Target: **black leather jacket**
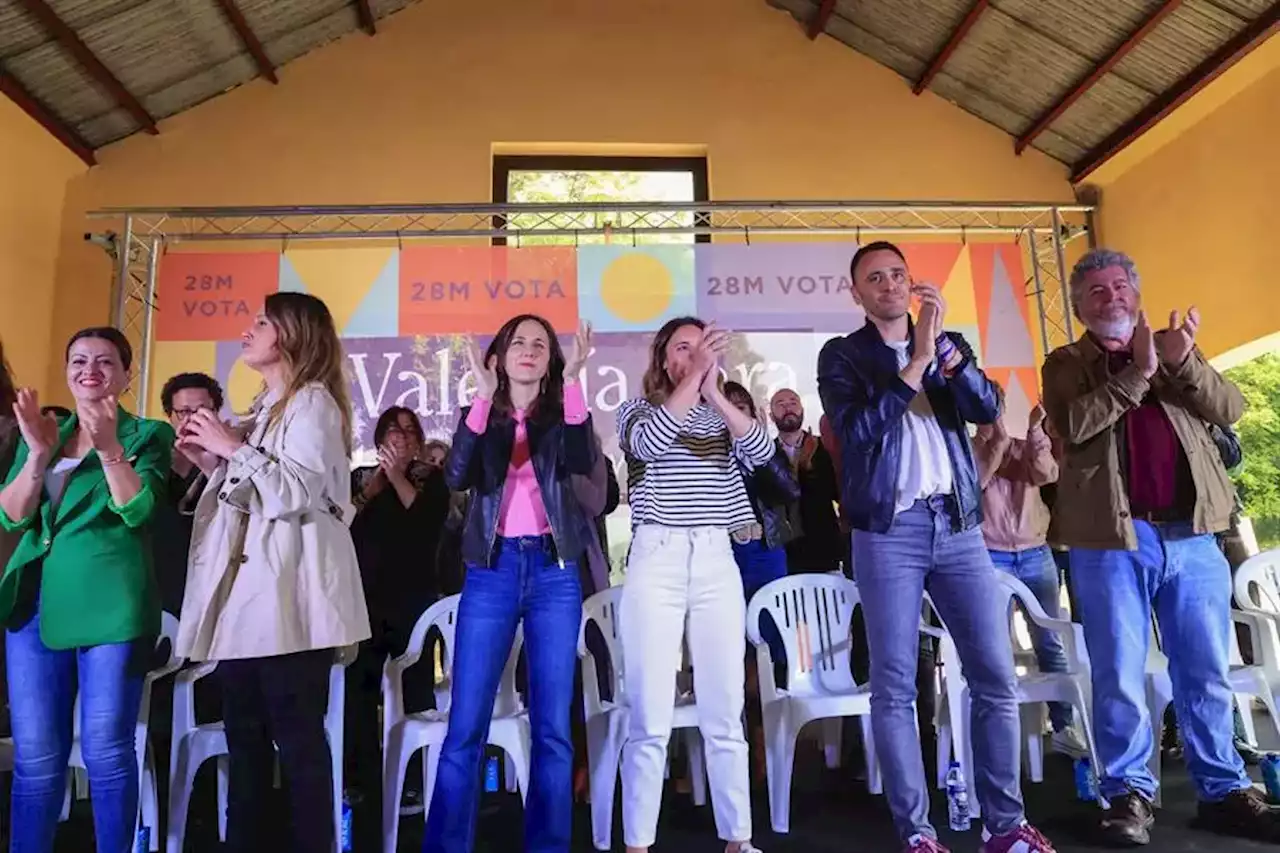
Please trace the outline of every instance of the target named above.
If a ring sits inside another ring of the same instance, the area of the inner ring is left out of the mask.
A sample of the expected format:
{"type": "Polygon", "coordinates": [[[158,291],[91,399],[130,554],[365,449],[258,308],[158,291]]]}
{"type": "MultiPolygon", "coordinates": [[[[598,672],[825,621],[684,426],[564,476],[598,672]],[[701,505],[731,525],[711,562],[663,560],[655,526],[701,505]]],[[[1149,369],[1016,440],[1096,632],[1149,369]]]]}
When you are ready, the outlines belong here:
{"type": "MultiPolygon", "coordinates": [[[[841,446],[842,468],[841,474],[842,504],[854,529],[884,533],[893,524],[902,439],[901,419],[917,392],[900,379],[896,352],[885,344],[877,328],[869,321],[861,329],[846,336],[828,341],[820,352],[818,363],[818,387],[824,408],[841,446]]],[[[945,439],[952,470],[960,531],[982,524],[981,495],[966,422],[981,424],[993,422],[999,413],[999,396],[996,385],[978,368],[968,343],[956,332],[945,333],[962,354],[961,364],[949,379],[933,368],[925,375],[923,386],[945,439]]]]}
{"type": "MultiPolygon", "coordinates": [[[[468,408],[462,410],[445,467],[445,480],[453,491],[470,490],[471,494],[461,534],[462,560],[481,566],[489,566],[497,534],[498,515],[515,438],[515,420],[491,411],[485,433],[477,434],[466,425],[468,408]]],[[[595,443],[592,437],[592,422],[589,416],[583,424],[571,425],[560,422],[541,424],[531,418],[526,425],[532,463],[557,550],[562,559],[576,559],[584,552],[593,521],[587,518],[575,497],[569,476],[573,474],[590,475],[594,461],[595,443]]]]}
{"type": "Polygon", "coordinates": [[[788,516],[789,506],[800,499],[800,490],[784,451],[775,447],[775,454],[766,465],[749,473],[744,472],[744,483],[754,511],[763,528],[765,545],[769,548],[782,547],[793,538],[794,532],[788,516]]]}

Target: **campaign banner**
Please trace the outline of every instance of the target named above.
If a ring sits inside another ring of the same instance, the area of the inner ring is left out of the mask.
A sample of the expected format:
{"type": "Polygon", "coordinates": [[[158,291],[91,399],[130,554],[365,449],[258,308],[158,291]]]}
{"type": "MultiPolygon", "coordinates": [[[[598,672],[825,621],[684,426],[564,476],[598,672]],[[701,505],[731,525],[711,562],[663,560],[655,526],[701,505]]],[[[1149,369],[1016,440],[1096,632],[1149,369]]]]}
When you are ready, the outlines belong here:
{"type": "MultiPolygon", "coordinates": [[[[475,391],[463,349],[466,337],[474,334],[482,347],[505,321],[518,313],[535,313],[549,319],[567,348],[579,318],[591,321],[596,331],[592,356],[582,379],[600,436],[615,453],[613,413],[624,400],[639,395],[654,332],[671,316],[696,315],[736,332],[724,366],[726,377],[745,384],[762,407],[781,386],[796,389],[805,403],[808,425],[815,428],[822,411],[816,388],[816,360],[824,341],[862,326],[865,317],[853,297],[848,265],[855,247],[848,243],[804,243],[552,247],[418,246],[403,248],[301,248],[282,253],[168,253],[161,261],[149,414],[159,412],[158,390],[173,373],[201,370],[217,377],[228,390],[228,411],[243,411],[260,386],[260,378],[239,361],[239,340],[268,293],[278,290],[306,291],[324,299],[333,314],[346,351],[359,443],[366,452],[377,416],[390,405],[405,405],[419,414],[429,435],[447,438],[475,391]]],[[[1011,432],[1016,433],[1038,396],[1036,358],[1021,247],[1011,243],[924,243],[902,245],[913,278],[938,284],[947,303],[946,328],[966,336],[987,371],[1005,386],[1011,432]]]]}

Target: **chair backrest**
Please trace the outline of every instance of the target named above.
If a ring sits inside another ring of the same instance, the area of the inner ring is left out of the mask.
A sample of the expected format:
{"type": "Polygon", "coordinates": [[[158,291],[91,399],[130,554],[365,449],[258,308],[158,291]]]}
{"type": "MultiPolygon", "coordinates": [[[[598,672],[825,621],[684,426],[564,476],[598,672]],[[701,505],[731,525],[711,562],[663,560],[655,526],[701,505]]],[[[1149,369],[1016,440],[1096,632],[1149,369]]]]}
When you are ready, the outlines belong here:
{"type": "Polygon", "coordinates": [[[1277,575],[1280,575],[1280,549],[1272,549],[1249,558],[1236,569],[1233,580],[1235,597],[1238,605],[1242,610],[1280,616],[1280,585],[1277,581],[1277,575]]]}
{"type": "Polygon", "coordinates": [[[597,713],[603,708],[600,687],[600,673],[606,673],[610,676],[611,698],[615,701],[623,695],[623,659],[621,651],[620,622],[619,615],[622,592],[622,586],[615,586],[600,591],[589,597],[583,604],[583,614],[578,637],[578,654],[583,663],[583,679],[584,700],[588,714],[597,713]],[[603,639],[605,659],[597,659],[598,649],[592,649],[587,641],[589,625],[594,623],[603,639]]]}
{"type": "MultiPolygon", "coordinates": [[[[446,712],[451,702],[451,689],[457,615],[461,594],[455,594],[436,602],[421,615],[415,624],[405,652],[406,666],[419,665],[434,665],[434,661],[420,661],[428,633],[435,627],[441,638],[442,666],[445,682],[436,692],[437,711],[446,712]]],[[[521,706],[520,699],[515,687],[515,674],[522,648],[523,636],[522,626],[517,626],[515,637],[500,681],[498,693],[495,699],[494,716],[503,716],[515,713],[521,706]]]]}
{"type": "Polygon", "coordinates": [[[779,579],[767,584],[752,597],[747,609],[747,633],[759,657],[770,655],[760,629],[761,613],[769,613],[778,629],[787,655],[787,692],[793,696],[853,689],[855,685],[850,668],[852,616],[860,601],[857,585],[846,578],[829,574],[800,574],[779,579]]]}

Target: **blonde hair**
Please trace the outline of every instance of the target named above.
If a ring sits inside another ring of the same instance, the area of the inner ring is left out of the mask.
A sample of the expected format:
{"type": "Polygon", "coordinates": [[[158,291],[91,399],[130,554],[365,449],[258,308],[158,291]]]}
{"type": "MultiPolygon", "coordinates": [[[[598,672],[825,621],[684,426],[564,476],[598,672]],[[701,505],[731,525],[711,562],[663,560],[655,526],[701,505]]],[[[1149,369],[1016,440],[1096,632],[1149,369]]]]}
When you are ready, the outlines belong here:
{"type": "MultiPolygon", "coordinates": [[[[345,358],[331,313],[323,301],[311,295],[297,292],[275,292],[266,297],[264,312],[277,332],[276,347],[286,368],[288,383],[280,399],[273,404],[267,414],[267,430],[279,422],[292,398],[303,388],[314,383],[323,385],[336,402],[341,415],[344,446],[349,456],[353,449],[352,410],[348,381],[345,371],[345,358]]],[[[262,394],[254,405],[255,411],[259,408],[262,394]]]]}

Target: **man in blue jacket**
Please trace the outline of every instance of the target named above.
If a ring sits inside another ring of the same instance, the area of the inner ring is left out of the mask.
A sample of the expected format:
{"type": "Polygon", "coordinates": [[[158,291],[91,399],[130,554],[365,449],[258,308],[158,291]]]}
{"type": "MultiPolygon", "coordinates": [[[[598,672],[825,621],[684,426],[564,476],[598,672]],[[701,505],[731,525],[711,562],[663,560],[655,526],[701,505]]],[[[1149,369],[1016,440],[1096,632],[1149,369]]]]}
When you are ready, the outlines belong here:
{"type": "Polygon", "coordinates": [[[850,265],[856,302],[866,311],[867,323],[852,334],[829,341],[818,356],[818,384],[823,406],[842,448],[842,501],[851,522],[853,562],[863,604],[869,645],[874,739],[881,764],[888,803],[907,853],[946,853],[928,819],[929,797],[913,710],[922,598],[926,586],[955,643],[970,687],[974,763],[972,784],[984,814],[983,853],[1052,853],[1052,845],[1025,820],[1020,788],[1020,734],[1008,617],[981,530],[981,496],[966,423],[992,423],[1000,412],[1000,392],[978,367],[963,336],[942,331],[946,305],[936,286],[912,281],[903,253],[891,243],[877,242],[859,248],[850,265]],[[914,322],[908,312],[913,296],[921,303],[914,322]]]}

